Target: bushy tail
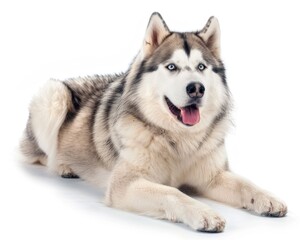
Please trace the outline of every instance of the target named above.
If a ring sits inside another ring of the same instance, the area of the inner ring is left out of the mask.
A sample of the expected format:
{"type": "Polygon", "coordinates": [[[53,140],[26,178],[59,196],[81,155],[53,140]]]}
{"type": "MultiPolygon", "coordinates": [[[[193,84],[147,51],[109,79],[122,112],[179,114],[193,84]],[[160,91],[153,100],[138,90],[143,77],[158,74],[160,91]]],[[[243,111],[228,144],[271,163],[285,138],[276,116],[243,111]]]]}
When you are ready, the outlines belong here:
{"type": "Polygon", "coordinates": [[[59,130],[64,122],[68,112],[73,107],[71,94],[67,87],[62,82],[55,80],[49,80],[34,97],[30,105],[30,114],[29,118],[23,139],[21,143],[21,150],[29,162],[35,162],[47,157],[47,164],[50,168],[55,169],[57,168],[56,159],[57,143],[59,130]]]}

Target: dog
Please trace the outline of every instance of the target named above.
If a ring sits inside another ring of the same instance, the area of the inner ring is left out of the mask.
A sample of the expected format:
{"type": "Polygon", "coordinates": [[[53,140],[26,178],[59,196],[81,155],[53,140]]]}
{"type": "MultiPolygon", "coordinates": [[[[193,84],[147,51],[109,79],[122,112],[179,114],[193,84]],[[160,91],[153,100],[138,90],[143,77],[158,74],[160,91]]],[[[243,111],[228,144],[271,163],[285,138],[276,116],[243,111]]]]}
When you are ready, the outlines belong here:
{"type": "Polygon", "coordinates": [[[106,188],[105,205],[161,219],[185,223],[193,229],[205,232],[223,232],[225,225],[225,220],[208,206],[189,196],[193,193],[239,208],[243,208],[263,216],[282,217],[288,212],[286,205],[255,185],[230,171],[225,146],[225,138],[231,123],[232,100],[225,74],[225,69],[220,56],[220,30],[218,20],[212,16],[201,31],[191,32],[171,32],[159,13],[153,13],[149,21],[141,48],[126,72],[118,75],[93,76],[63,80],[49,80],[33,98],[29,110],[29,117],[20,146],[21,151],[28,163],[40,163],[47,166],[66,179],[79,177],[97,186],[106,188]]]}

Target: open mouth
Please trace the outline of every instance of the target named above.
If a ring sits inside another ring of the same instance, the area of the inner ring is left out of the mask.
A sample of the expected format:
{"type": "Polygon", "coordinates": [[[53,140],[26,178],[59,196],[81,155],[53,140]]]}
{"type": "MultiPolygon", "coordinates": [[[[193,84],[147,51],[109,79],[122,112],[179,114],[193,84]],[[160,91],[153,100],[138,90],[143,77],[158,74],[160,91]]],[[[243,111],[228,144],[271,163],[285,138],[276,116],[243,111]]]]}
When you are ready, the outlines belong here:
{"type": "Polygon", "coordinates": [[[187,126],[192,126],[196,124],[200,121],[200,112],[198,106],[195,104],[194,104],[180,108],[176,107],[166,96],[165,99],[165,100],[172,114],[182,123],[187,126]]]}

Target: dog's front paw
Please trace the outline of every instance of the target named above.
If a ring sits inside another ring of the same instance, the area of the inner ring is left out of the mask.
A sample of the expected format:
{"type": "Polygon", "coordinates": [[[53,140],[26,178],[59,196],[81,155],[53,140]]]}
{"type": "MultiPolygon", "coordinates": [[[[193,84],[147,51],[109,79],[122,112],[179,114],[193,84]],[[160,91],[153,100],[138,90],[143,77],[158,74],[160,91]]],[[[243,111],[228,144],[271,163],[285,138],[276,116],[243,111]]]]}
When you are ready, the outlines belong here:
{"type": "Polygon", "coordinates": [[[226,221],[224,219],[214,212],[212,210],[208,209],[198,208],[200,209],[189,209],[189,210],[185,212],[185,215],[183,221],[185,223],[194,229],[201,232],[205,232],[216,233],[221,232],[224,230],[226,221]]]}
{"type": "Polygon", "coordinates": [[[282,217],[286,215],[287,213],[287,207],[284,203],[269,195],[265,193],[257,193],[251,200],[251,205],[250,209],[263,216],[276,217],[282,217]]]}

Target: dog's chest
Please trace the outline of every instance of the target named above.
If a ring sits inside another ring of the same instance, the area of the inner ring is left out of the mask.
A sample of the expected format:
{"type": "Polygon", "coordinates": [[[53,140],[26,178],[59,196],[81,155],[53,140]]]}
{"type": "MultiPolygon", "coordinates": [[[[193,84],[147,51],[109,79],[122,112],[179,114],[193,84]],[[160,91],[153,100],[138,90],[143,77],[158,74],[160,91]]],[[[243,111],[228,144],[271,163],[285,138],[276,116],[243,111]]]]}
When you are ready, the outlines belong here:
{"type": "MultiPolygon", "coordinates": [[[[219,162],[213,157],[213,152],[215,151],[217,142],[215,138],[210,138],[203,140],[206,137],[199,134],[195,136],[190,135],[172,135],[163,135],[155,141],[153,141],[153,147],[157,148],[154,162],[164,168],[163,174],[169,175],[165,183],[165,184],[176,187],[189,183],[190,183],[191,175],[201,175],[204,182],[207,177],[207,169],[211,169],[219,162]],[[158,149],[157,146],[161,146],[158,149]]],[[[150,151],[154,151],[154,149],[150,151]]]]}
{"type": "Polygon", "coordinates": [[[129,150],[132,154],[126,155],[127,160],[136,162],[141,167],[147,168],[150,172],[150,174],[154,174],[160,181],[173,186],[184,184],[184,179],[189,173],[193,166],[201,164],[203,160],[211,148],[212,144],[209,139],[206,139],[204,144],[205,133],[201,134],[201,132],[196,134],[186,133],[179,134],[171,133],[162,129],[155,129],[147,127],[139,122],[135,122],[135,124],[126,124],[126,128],[124,127],[126,122],[121,125],[117,124],[119,139],[123,148],[129,150]]]}
{"type": "Polygon", "coordinates": [[[162,147],[166,150],[168,150],[169,156],[171,158],[178,161],[182,162],[182,160],[186,160],[191,159],[196,155],[202,154],[201,153],[201,139],[204,137],[200,135],[184,134],[173,134],[165,133],[161,135],[161,143],[162,147]]]}
{"type": "Polygon", "coordinates": [[[153,140],[152,145],[148,150],[155,154],[157,159],[162,159],[158,161],[163,161],[167,163],[167,167],[170,171],[173,176],[180,175],[193,165],[196,161],[200,160],[202,154],[201,147],[201,137],[183,136],[177,136],[165,134],[161,134],[161,136],[157,137],[153,140]]]}

